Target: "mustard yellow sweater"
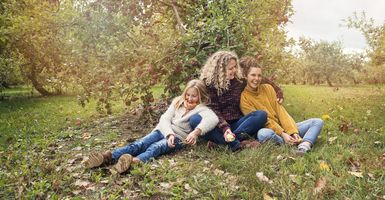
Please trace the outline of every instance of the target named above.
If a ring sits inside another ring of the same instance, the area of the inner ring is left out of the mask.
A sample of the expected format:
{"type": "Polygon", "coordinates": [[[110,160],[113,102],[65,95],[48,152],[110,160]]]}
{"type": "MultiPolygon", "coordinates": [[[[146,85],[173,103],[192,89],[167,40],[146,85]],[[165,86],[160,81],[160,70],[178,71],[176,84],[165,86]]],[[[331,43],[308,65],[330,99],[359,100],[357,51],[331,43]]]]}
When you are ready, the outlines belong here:
{"type": "Polygon", "coordinates": [[[255,90],[248,86],[246,86],[241,95],[240,106],[242,113],[245,115],[257,110],[263,110],[268,113],[268,117],[266,127],[272,129],[276,134],[280,135],[284,132],[290,135],[298,132],[298,130],[295,122],[282,105],[279,104],[276,100],[276,94],[274,90],[270,85],[266,84],[262,84],[255,90]]]}

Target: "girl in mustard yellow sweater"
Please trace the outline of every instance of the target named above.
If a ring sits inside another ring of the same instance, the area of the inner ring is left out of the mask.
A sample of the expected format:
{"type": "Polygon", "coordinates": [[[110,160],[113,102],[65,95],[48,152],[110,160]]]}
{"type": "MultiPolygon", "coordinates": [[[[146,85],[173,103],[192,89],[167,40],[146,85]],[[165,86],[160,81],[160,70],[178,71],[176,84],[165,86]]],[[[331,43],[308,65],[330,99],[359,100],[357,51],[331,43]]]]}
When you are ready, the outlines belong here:
{"type": "Polygon", "coordinates": [[[276,101],[276,94],[273,88],[269,85],[265,84],[261,84],[262,71],[257,62],[257,60],[251,57],[245,57],[241,59],[240,63],[243,73],[247,80],[247,85],[241,95],[240,106],[242,112],[245,115],[256,110],[264,110],[268,115],[267,124],[266,122],[265,128],[259,130],[257,134],[257,139],[262,143],[268,140],[272,140],[278,144],[282,144],[286,143],[292,145],[298,145],[298,153],[301,154],[305,153],[311,149],[321,131],[324,122],[320,119],[316,118],[309,119],[299,123],[295,123],[293,119],[288,113],[283,106],[276,101]]]}

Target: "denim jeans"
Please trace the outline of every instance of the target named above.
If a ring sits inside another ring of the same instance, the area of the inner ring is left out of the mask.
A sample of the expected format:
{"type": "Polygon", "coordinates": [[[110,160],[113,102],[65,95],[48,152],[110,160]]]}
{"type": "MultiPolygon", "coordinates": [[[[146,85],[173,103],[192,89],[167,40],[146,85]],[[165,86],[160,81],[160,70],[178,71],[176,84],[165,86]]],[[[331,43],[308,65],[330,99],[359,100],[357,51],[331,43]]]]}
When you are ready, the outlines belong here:
{"type": "Polygon", "coordinates": [[[151,158],[155,158],[159,156],[182,149],[184,145],[180,139],[176,137],[174,141],[175,147],[171,148],[168,145],[167,140],[160,131],[156,130],[142,138],[138,140],[123,147],[117,149],[112,152],[112,160],[116,161],[124,154],[130,154],[135,157],[139,158],[143,162],[148,162],[151,158]]]}
{"type": "MultiPolygon", "coordinates": [[[[303,140],[303,141],[307,141],[314,145],[318,136],[320,133],[323,126],[323,120],[318,118],[312,118],[307,120],[297,123],[297,127],[299,132],[299,136],[304,139],[303,140]]],[[[259,140],[262,144],[263,143],[268,140],[270,140],[274,142],[279,145],[283,144],[285,143],[282,137],[278,136],[272,129],[267,128],[263,128],[258,131],[258,142],[259,140]]]]}
{"type": "MultiPolygon", "coordinates": [[[[217,144],[227,144],[232,151],[237,151],[240,147],[240,142],[243,138],[240,137],[240,133],[245,133],[253,137],[256,137],[258,130],[262,128],[265,124],[267,120],[267,113],[261,110],[256,111],[251,113],[237,120],[230,121],[230,127],[232,131],[236,136],[236,139],[232,142],[229,143],[225,141],[222,130],[217,127],[200,138],[211,141],[217,144]]],[[[200,115],[196,114],[190,118],[189,123],[192,129],[195,129],[200,122],[202,118],[200,115]]]]}

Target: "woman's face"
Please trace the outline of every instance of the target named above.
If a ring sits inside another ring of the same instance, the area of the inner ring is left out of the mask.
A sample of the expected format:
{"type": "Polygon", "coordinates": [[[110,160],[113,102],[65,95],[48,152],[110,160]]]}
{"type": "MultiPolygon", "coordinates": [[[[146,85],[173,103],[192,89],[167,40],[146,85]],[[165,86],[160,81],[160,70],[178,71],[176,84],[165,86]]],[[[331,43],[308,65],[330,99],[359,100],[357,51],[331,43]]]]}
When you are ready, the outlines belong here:
{"type": "Polygon", "coordinates": [[[231,80],[234,79],[237,71],[237,65],[236,60],[232,59],[228,62],[226,69],[226,78],[227,80],[231,80]]]}
{"type": "Polygon", "coordinates": [[[187,109],[194,109],[199,103],[199,94],[196,88],[190,88],[186,91],[185,98],[185,105],[187,109]]]}
{"type": "Polygon", "coordinates": [[[261,68],[252,67],[247,75],[247,82],[248,86],[252,88],[252,89],[256,89],[260,84],[262,80],[262,72],[261,68]]]}

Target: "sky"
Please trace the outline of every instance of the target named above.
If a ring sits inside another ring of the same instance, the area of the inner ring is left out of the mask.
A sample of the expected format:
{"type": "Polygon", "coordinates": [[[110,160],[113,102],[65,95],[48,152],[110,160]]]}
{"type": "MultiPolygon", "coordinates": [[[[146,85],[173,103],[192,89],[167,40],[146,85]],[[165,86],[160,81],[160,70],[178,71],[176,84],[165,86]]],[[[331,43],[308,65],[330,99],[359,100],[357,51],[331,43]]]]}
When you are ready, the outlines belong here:
{"type": "Polygon", "coordinates": [[[320,40],[335,41],[341,41],[345,53],[356,52],[362,52],[367,46],[364,36],[357,29],[349,29],[343,26],[344,22],[342,20],[352,16],[355,11],[359,14],[363,11],[365,11],[367,18],[373,18],[376,25],[383,24],[385,19],[385,0],[292,0],[293,7],[295,14],[289,19],[290,23],[289,22],[286,28],[288,36],[297,39],[301,36],[314,39],[318,41],[320,40]]]}

